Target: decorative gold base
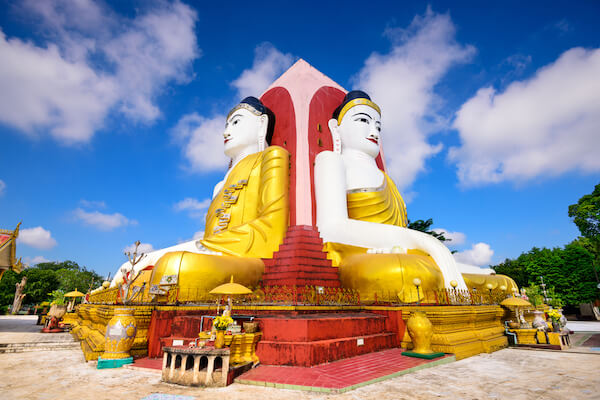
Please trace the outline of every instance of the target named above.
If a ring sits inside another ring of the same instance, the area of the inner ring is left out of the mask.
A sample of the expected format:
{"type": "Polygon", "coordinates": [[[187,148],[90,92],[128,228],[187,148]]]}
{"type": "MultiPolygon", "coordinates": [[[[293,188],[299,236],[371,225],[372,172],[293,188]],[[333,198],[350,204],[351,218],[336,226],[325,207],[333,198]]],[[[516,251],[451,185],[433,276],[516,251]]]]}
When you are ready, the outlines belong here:
{"type": "MultiPolygon", "coordinates": [[[[431,347],[434,352],[454,353],[457,360],[483,353],[490,353],[505,348],[508,344],[501,321],[503,311],[500,306],[484,305],[480,306],[401,306],[403,320],[407,321],[414,311],[424,311],[433,325],[433,334],[431,342],[431,347]]],[[[412,343],[409,334],[405,332],[401,346],[408,349],[412,349],[412,343]]],[[[374,309],[377,307],[366,307],[366,309],[374,309]]]]}
{"type": "MultiPolygon", "coordinates": [[[[81,341],[81,345],[86,361],[97,360],[99,356],[103,354],[105,341],[106,327],[108,323],[114,314],[114,308],[123,306],[92,304],[82,304],[77,312],[78,318],[72,325],[71,333],[76,339],[81,341]]],[[[131,356],[142,357],[147,355],[147,340],[148,332],[153,306],[130,306],[135,309],[134,314],[137,324],[137,333],[130,351],[131,356]]]]}
{"type": "MultiPolygon", "coordinates": [[[[457,360],[483,353],[490,353],[509,346],[501,320],[504,315],[503,307],[493,305],[455,306],[307,306],[276,305],[272,306],[244,305],[234,305],[234,309],[264,311],[340,311],[401,310],[403,321],[407,321],[413,311],[424,311],[433,325],[433,332],[431,347],[434,352],[454,353],[457,360]]],[[[71,332],[75,338],[82,341],[82,347],[86,360],[96,360],[103,351],[104,335],[108,322],[112,317],[113,305],[83,304],[79,309],[77,322],[71,332]],[[97,322],[93,325],[91,318],[97,322]]],[[[214,309],[214,305],[151,306],[134,306],[138,330],[130,354],[135,357],[147,355],[147,338],[152,310],[196,310],[204,313],[214,309]]],[[[407,349],[412,349],[412,342],[406,331],[400,346],[407,349]]],[[[236,361],[241,358],[246,362],[249,357],[247,350],[240,349],[242,354],[236,355],[236,361]]],[[[254,348],[260,335],[256,335],[253,344],[254,348]]]]}
{"type": "Polygon", "coordinates": [[[70,313],[66,313],[62,318],[62,322],[65,324],[73,325],[77,321],[78,317],[76,312],[72,312],[70,313]]]}

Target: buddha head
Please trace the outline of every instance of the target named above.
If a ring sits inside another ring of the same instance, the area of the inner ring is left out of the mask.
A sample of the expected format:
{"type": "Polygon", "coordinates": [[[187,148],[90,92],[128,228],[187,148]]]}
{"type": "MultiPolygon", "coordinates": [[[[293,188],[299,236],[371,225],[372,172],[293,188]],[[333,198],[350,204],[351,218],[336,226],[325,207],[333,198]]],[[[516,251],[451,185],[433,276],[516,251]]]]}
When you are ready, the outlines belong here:
{"type": "Polygon", "coordinates": [[[227,117],[225,130],[223,134],[224,138],[225,154],[229,157],[233,159],[240,154],[251,154],[265,149],[270,143],[273,133],[275,121],[275,117],[271,110],[264,106],[261,101],[254,97],[249,96],[244,99],[230,111],[227,117]]]}
{"type": "Polygon", "coordinates": [[[379,108],[364,91],[355,90],[346,94],[343,102],[335,110],[328,124],[330,130],[334,141],[334,152],[342,153],[346,150],[350,149],[368,154],[374,158],[379,154],[379,147],[381,124],[381,113],[379,108]]]}

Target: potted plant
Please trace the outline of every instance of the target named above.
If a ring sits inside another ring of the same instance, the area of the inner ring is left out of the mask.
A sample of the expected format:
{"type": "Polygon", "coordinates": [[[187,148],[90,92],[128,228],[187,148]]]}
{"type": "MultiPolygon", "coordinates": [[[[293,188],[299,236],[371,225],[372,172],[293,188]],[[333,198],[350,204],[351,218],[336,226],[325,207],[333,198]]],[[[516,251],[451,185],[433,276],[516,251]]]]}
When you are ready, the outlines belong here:
{"type": "Polygon", "coordinates": [[[48,311],[48,316],[52,317],[53,315],[59,321],[66,312],[66,307],[65,302],[64,291],[60,290],[55,290],[49,294],[52,299],[50,304],[51,306],[49,313],[48,311]]]}
{"type": "Polygon", "coordinates": [[[560,320],[562,315],[558,310],[554,309],[553,309],[548,312],[548,316],[551,318],[552,322],[553,331],[556,332],[560,332],[560,320]]]}
{"type": "Polygon", "coordinates": [[[225,343],[225,332],[228,326],[234,322],[232,318],[228,315],[224,314],[225,315],[217,316],[213,321],[213,326],[216,331],[216,338],[214,344],[215,348],[223,348],[225,343]]]}

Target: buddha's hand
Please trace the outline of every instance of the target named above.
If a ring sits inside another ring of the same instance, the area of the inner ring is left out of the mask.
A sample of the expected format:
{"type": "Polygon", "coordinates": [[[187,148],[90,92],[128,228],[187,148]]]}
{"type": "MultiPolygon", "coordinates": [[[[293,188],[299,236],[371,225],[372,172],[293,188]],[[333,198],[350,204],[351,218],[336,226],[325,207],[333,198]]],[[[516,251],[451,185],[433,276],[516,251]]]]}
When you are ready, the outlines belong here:
{"type": "Polygon", "coordinates": [[[215,251],[209,249],[203,245],[202,245],[200,241],[198,241],[196,242],[196,246],[197,248],[199,253],[210,255],[221,256],[223,255],[223,253],[215,251]]]}
{"type": "Polygon", "coordinates": [[[127,263],[127,264],[122,266],[120,269],[120,271],[123,277],[127,278],[128,274],[133,271],[133,265],[130,264],[132,263],[127,263]]]}
{"type": "Polygon", "coordinates": [[[405,254],[407,253],[407,249],[400,246],[394,246],[390,248],[371,248],[367,250],[367,253],[372,254],[405,254]]]}
{"type": "Polygon", "coordinates": [[[419,248],[429,254],[441,269],[447,279],[456,279],[456,275],[460,276],[456,264],[454,257],[448,248],[439,240],[425,233],[418,232],[421,240],[419,248]],[[445,275],[449,273],[449,277],[445,275]]]}

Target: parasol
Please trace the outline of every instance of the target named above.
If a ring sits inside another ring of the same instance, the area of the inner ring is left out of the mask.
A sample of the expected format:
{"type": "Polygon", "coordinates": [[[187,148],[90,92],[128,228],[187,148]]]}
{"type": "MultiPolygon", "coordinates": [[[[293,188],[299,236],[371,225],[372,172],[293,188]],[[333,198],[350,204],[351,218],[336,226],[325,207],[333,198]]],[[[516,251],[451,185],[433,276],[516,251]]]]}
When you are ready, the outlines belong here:
{"type": "Polygon", "coordinates": [[[509,297],[501,302],[500,305],[505,306],[522,307],[531,306],[533,305],[529,302],[519,297],[509,297]]]}
{"type": "Polygon", "coordinates": [[[530,307],[533,305],[525,299],[518,297],[509,297],[501,302],[500,305],[508,307],[515,307],[515,315],[520,324],[521,328],[525,328],[529,327],[524,318],[522,310],[519,309],[522,307],[530,307]]]}
{"type": "Polygon", "coordinates": [[[85,294],[80,292],[76,289],[75,291],[72,291],[65,294],[64,297],[73,297],[73,298],[77,297],[81,297],[85,296],[85,294]]]}
{"type": "Polygon", "coordinates": [[[230,281],[231,282],[220,285],[213,289],[209,292],[210,294],[227,295],[240,295],[249,294],[253,292],[246,287],[240,284],[233,282],[233,274],[230,281]]]}

